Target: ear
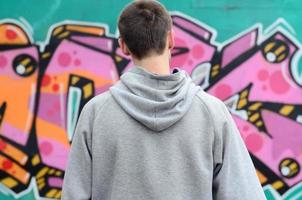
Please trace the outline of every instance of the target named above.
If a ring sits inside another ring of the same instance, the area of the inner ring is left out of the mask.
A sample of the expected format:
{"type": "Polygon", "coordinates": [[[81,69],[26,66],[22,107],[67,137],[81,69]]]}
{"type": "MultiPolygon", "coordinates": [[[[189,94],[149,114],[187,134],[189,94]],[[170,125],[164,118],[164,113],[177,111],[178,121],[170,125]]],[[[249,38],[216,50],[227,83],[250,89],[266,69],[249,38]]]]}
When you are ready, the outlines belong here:
{"type": "Polygon", "coordinates": [[[175,43],[174,39],[175,35],[175,33],[173,29],[172,28],[169,32],[168,30],[168,35],[167,33],[168,39],[167,37],[168,41],[168,49],[171,50],[174,48],[175,43]]]}
{"type": "Polygon", "coordinates": [[[119,38],[118,41],[120,47],[123,53],[128,56],[130,55],[130,52],[125,43],[123,39],[121,38],[119,38]]]}

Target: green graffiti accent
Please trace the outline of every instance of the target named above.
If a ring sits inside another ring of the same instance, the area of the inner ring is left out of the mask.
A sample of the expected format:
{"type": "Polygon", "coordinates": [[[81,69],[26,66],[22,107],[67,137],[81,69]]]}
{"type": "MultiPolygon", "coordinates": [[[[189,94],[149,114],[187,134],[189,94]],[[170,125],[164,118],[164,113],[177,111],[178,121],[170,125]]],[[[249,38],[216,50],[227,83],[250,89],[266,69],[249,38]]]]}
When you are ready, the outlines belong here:
{"type": "Polygon", "coordinates": [[[11,200],[31,200],[35,199],[35,196],[32,190],[30,193],[25,194],[22,196],[18,198],[15,198],[13,195],[9,194],[0,193],[0,199],[11,200]]]}
{"type": "Polygon", "coordinates": [[[68,104],[67,111],[67,127],[68,139],[71,140],[72,138],[78,117],[80,104],[81,100],[82,93],[81,89],[76,87],[70,86],[69,90],[68,99],[67,106],[68,104]]]}
{"type": "Polygon", "coordinates": [[[267,199],[268,200],[281,200],[281,197],[275,189],[270,185],[267,185],[263,187],[264,192],[267,199]]]}
{"type": "Polygon", "coordinates": [[[302,182],[300,182],[300,183],[291,188],[283,195],[284,199],[285,200],[302,200],[302,182]]]}
{"type": "Polygon", "coordinates": [[[37,197],[38,192],[36,186],[33,184],[36,184],[35,180],[33,178],[30,184],[26,190],[20,193],[16,194],[11,190],[4,185],[0,183],[0,200],[29,200],[38,199],[37,197]]]}
{"type": "Polygon", "coordinates": [[[302,79],[302,60],[300,57],[297,63],[297,71],[298,77],[301,77],[302,79]]]}
{"type": "Polygon", "coordinates": [[[286,193],[281,196],[279,194],[271,185],[267,185],[263,187],[264,192],[267,199],[268,200],[302,200],[302,182],[300,182],[300,183],[296,185],[289,189],[286,193]]]}

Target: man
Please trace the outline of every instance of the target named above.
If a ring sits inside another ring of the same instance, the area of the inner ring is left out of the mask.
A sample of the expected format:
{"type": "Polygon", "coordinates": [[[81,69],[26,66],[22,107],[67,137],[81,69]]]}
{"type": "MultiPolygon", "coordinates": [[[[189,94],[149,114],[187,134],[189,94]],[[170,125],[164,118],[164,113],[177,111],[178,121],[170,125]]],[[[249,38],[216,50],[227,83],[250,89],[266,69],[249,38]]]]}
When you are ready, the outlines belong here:
{"type": "Polygon", "coordinates": [[[174,43],[174,36],[171,17],[162,5],[155,1],[135,1],[126,6],[119,17],[118,26],[120,34],[119,45],[123,53],[132,57],[134,66],[122,75],[119,81],[112,86],[108,91],[96,96],[85,105],[79,118],[72,143],[63,185],[62,200],[69,200],[91,199],[96,200],[207,200],[213,199],[222,200],[264,200],[265,197],[255,171],[253,164],[234,121],[224,103],[217,98],[208,94],[199,87],[193,83],[186,71],[176,68],[170,73],[169,61],[174,43]]]}

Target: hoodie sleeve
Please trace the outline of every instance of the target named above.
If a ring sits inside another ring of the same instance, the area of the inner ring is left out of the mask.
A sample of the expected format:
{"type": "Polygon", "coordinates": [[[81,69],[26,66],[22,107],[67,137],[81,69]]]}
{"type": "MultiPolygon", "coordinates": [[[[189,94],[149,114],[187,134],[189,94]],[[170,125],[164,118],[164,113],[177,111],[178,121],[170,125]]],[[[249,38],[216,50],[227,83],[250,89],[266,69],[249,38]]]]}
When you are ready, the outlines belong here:
{"type": "Polygon", "coordinates": [[[92,113],[89,102],[83,108],[79,117],[73,137],[69,154],[67,165],[65,172],[63,183],[62,192],[62,200],[84,200],[91,199],[91,172],[92,167],[91,144],[91,129],[92,113]]]}
{"type": "Polygon", "coordinates": [[[215,116],[220,120],[220,124],[213,124],[216,125],[214,129],[216,131],[214,145],[214,164],[213,187],[213,200],[264,200],[266,199],[254,166],[248,151],[242,139],[239,131],[229,111],[223,102],[220,101],[220,109],[224,112],[219,112],[221,116],[215,116]]]}

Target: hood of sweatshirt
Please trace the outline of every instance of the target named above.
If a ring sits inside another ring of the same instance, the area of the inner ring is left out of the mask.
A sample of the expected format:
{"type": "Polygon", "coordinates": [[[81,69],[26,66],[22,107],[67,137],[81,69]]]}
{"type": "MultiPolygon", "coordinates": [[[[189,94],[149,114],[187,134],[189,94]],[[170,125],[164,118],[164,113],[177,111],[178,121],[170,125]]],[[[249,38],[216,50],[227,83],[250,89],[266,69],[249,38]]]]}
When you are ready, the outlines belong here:
{"type": "Polygon", "coordinates": [[[167,75],[160,75],[149,71],[139,66],[134,66],[128,70],[128,71],[121,75],[120,80],[113,85],[109,89],[113,97],[116,101],[127,113],[150,129],[157,131],[161,131],[166,129],[171,126],[183,117],[190,107],[194,96],[202,88],[195,84],[185,70],[174,68],[171,74],[167,75]]]}

